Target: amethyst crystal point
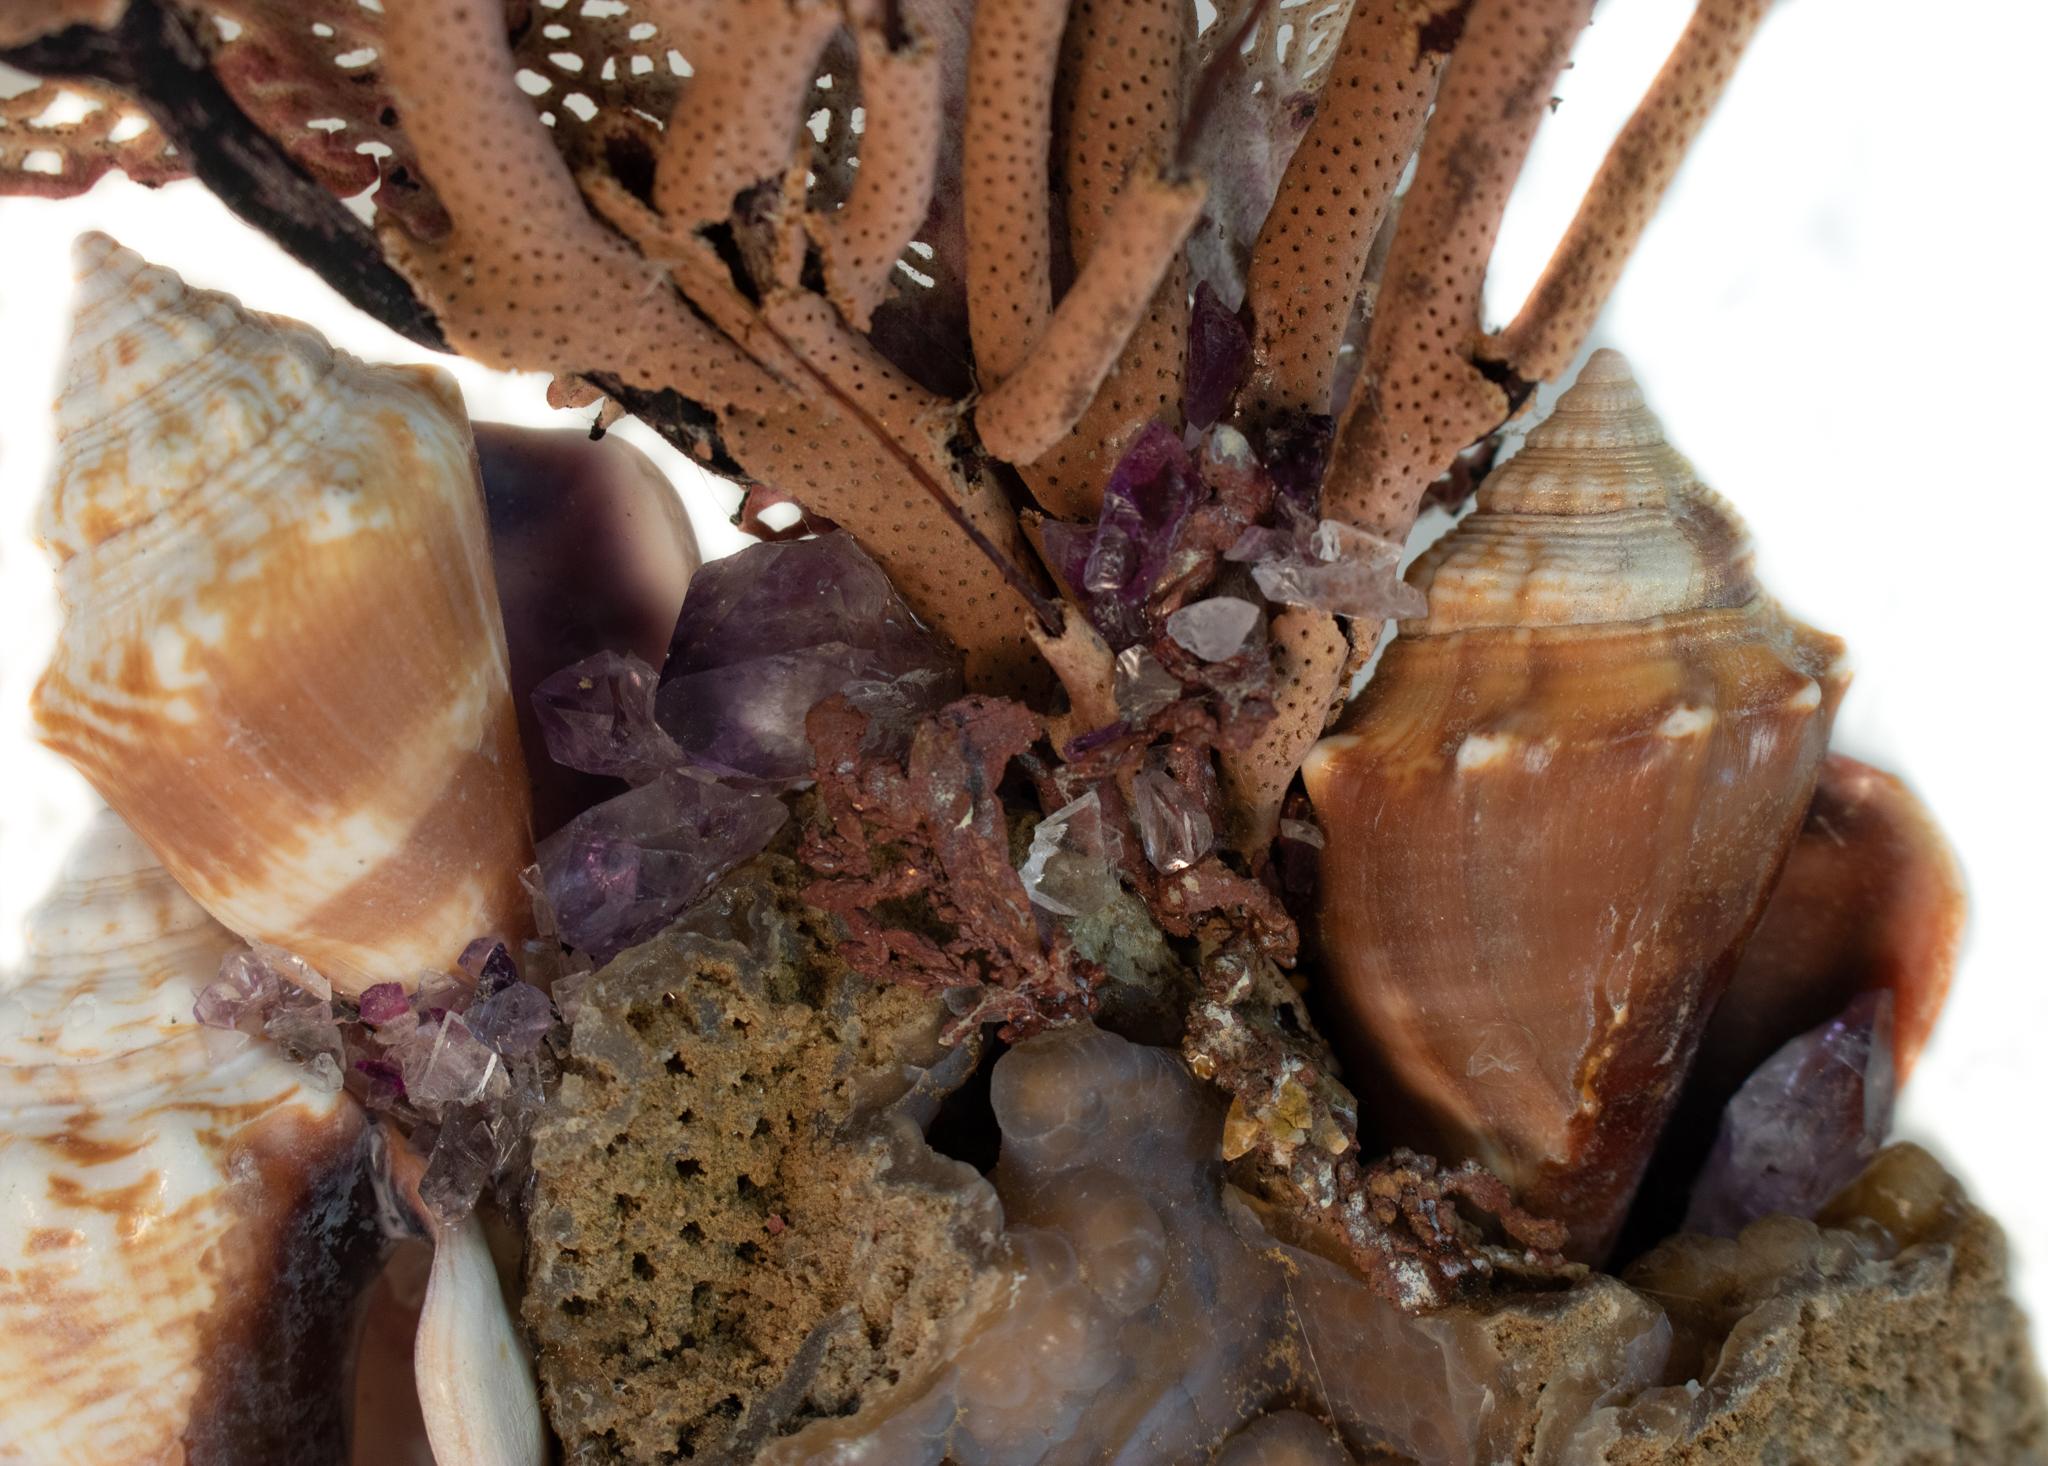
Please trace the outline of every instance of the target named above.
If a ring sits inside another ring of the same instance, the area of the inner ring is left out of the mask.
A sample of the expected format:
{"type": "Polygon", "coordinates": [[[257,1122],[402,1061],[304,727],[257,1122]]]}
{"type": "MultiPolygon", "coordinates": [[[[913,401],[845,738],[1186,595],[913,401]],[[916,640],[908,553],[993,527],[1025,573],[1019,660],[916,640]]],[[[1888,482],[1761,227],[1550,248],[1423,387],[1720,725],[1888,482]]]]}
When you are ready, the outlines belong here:
{"type": "Polygon", "coordinates": [[[1296,413],[1284,415],[1267,424],[1260,436],[1259,455],[1280,497],[1304,509],[1316,506],[1334,437],[1334,419],[1326,414],[1296,413]]]}
{"type": "Polygon", "coordinates": [[[1895,1095],[1892,1043],[1892,995],[1887,989],[1861,993],[1839,1017],[1790,1041],[1751,1075],[1727,1106],[1716,1145],[1695,1185],[1685,1229],[1731,1238],[1756,1219],[1776,1213],[1810,1218],[1875,1156],[1888,1132],[1895,1095]]]}
{"type": "Polygon", "coordinates": [[[358,999],[358,1016],[362,1022],[373,1027],[383,1025],[411,1011],[411,1002],[403,987],[396,983],[380,983],[365,989],[358,999]]]}
{"type": "Polygon", "coordinates": [[[1398,576],[1401,545],[1334,520],[1313,521],[1309,513],[1283,498],[1280,502],[1277,526],[1248,528],[1227,553],[1228,560],[1251,563],[1254,581],[1270,600],[1298,605],[1371,621],[1420,615],[1427,609],[1425,596],[1398,576]]]}
{"type": "Polygon", "coordinates": [[[1228,412],[1250,360],[1250,342],[1239,316],[1227,308],[1207,280],[1196,287],[1188,328],[1184,413],[1189,426],[1200,429],[1209,427],[1228,412]]]}
{"type": "Polygon", "coordinates": [[[1141,605],[1154,588],[1171,555],[1174,539],[1196,502],[1198,487],[1191,459],[1178,436],[1162,423],[1152,422],[1134,438],[1115,467],[1104,491],[1101,517],[1083,570],[1081,588],[1093,596],[1110,598],[1129,606],[1141,605]]]}
{"type": "Polygon", "coordinates": [[[1219,596],[1185,605],[1168,617],[1166,627],[1169,636],[1184,649],[1205,661],[1218,663],[1236,655],[1259,620],[1260,609],[1251,602],[1232,596],[1219,596]]]}
{"type": "Polygon", "coordinates": [[[959,695],[958,660],[918,622],[875,564],[848,535],[836,533],[805,540],[756,544],[706,566],[692,579],[661,676],[656,708],[660,723],[696,764],[714,771],[785,784],[807,778],[812,762],[803,722],[814,705],[839,692],[870,717],[871,752],[906,744],[915,719],[959,695]]]}
{"type": "Polygon", "coordinates": [[[636,656],[604,650],[545,677],[532,694],[533,707],[549,753],[556,763],[587,773],[619,777],[635,785],[647,783],[684,761],[679,747],[655,721],[656,672],[636,656]]]}
{"type": "Polygon", "coordinates": [[[1105,822],[1099,796],[1092,790],[1043,819],[1035,828],[1028,855],[1019,872],[1031,902],[1056,915],[1085,916],[1099,910],[1117,895],[1116,834],[1105,822]]]}
{"type": "Polygon", "coordinates": [[[674,772],[586,811],[542,843],[537,853],[547,896],[557,917],[562,940],[601,962],[656,933],[702,893],[721,874],[763,849],[788,817],[781,800],[758,790],[733,789],[696,773],[674,772]]]}
{"type": "Polygon", "coordinates": [[[1198,800],[1163,770],[1152,769],[1139,772],[1134,781],[1133,815],[1147,859],[1162,873],[1173,874],[1189,868],[1212,848],[1214,840],[1213,822],[1198,800]]]}
{"type": "Polygon", "coordinates": [[[474,1034],[482,1041],[506,1056],[530,1054],[536,1051],[554,1023],[555,1015],[547,994],[540,989],[515,978],[512,982],[496,989],[472,1006],[465,1016],[474,1034]]]}

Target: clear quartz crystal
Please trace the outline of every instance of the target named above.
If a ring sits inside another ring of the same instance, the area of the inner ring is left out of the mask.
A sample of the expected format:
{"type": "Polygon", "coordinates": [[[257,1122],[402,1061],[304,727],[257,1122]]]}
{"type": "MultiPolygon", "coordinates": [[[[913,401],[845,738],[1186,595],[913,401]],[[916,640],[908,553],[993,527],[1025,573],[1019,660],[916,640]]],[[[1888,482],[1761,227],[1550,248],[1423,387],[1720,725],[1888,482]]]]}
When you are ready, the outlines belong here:
{"type": "Polygon", "coordinates": [[[1210,662],[1224,661],[1237,654],[1260,618],[1259,608],[1251,602],[1232,596],[1218,596],[1186,605],[1173,613],[1166,621],[1167,631],[1176,643],[1197,657],[1210,662]]]}
{"type": "Polygon", "coordinates": [[[1424,595],[1397,576],[1401,545],[1333,520],[1321,520],[1296,551],[1260,561],[1253,566],[1253,577],[1267,598],[1368,620],[1417,616],[1427,611],[1424,595]]]}
{"type": "Polygon", "coordinates": [[[1182,695],[1182,685],[1150,651],[1140,646],[1132,646],[1117,655],[1113,677],[1113,694],[1119,714],[1128,724],[1142,724],[1177,700],[1182,695]]]}
{"type": "Polygon", "coordinates": [[[1035,829],[1031,846],[1020,873],[1031,902],[1059,916],[1083,916],[1097,911],[1113,899],[1119,889],[1115,867],[1115,834],[1105,823],[1098,794],[1092,790],[1043,819],[1035,829]]]}
{"type": "Polygon", "coordinates": [[[1134,780],[1134,817],[1146,856],[1155,868],[1169,875],[1187,869],[1209,851],[1214,841],[1213,822],[1195,798],[1177,781],[1162,770],[1151,769],[1140,772],[1134,780]]]}

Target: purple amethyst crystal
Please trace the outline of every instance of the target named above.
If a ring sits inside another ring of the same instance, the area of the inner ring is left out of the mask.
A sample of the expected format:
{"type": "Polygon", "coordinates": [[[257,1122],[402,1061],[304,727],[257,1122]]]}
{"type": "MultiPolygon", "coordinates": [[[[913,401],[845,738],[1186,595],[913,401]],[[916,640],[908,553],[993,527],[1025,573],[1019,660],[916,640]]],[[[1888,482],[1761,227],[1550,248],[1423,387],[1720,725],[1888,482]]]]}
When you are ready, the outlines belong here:
{"type": "Polygon", "coordinates": [[[1243,325],[1206,280],[1197,285],[1189,321],[1184,399],[1184,411],[1188,425],[1197,429],[1207,428],[1227,413],[1241,383],[1250,357],[1250,342],[1243,325]]]}
{"type": "Polygon", "coordinates": [[[1402,546],[1335,520],[1317,520],[1285,496],[1276,503],[1276,525],[1247,528],[1225,555],[1230,561],[1251,564],[1253,577],[1266,598],[1366,620],[1422,615],[1428,609],[1425,596],[1398,576],[1402,546]]]}
{"type": "Polygon", "coordinates": [[[763,849],[788,817],[781,800],[763,791],[733,788],[692,772],[674,772],[586,811],[543,842],[537,852],[546,893],[556,915],[562,940],[601,962],[656,933],[725,872],[763,849]]]}
{"type": "Polygon", "coordinates": [[[1755,1071],[1728,1103],[1713,1151],[1695,1184],[1685,1229],[1730,1238],[1756,1219],[1775,1213],[1809,1217],[1859,1174],[1879,1149],[1889,1129],[1895,1092],[1892,1043],[1892,994],[1887,989],[1861,993],[1840,1016],[1790,1041],[1755,1071]]]}
{"type": "Polygon", "coordinates": [[[881,571],[848,535],[836,533],[810,539],[757,544],[703,567],[691,582],[660,679],[656,705],[660,724],[696,765],[713,772],[785,785],[807,778],[812,760],[803,724],[812,706],[840,692],[869,717],[870,752],[905,745],[915,719],[949,701],[961,691],[958,660],[917,621],[881,571]]]}
{"type": "Polygon", "coordinates": [[[465,1017],[477,1038],[505,1056],[533,1054],[554,1024],[555,1015],[547,994],[538,988],[518,980],[514,980],[494,990],[471,1007],[465,1017]]]}
{"type": "Polygon", "coordinates": [[[374,1027],[386,1024],[411,1011],[411,1000],[401,985],[396,983],[380,983],[365,989],[358,999],[358,1014],[362,1022],[374,1027]]]}
{"type": "Polygon", "coordinates": [[[1319,503],[1321,486],[1334,438],[1335,420],[1326,414],[1293,413],[1284,415],[1266,425],[1260,436],[1259,455],[1280,497],[1305,509],[1312,509],[1319,503]]]}
{"type": "Polygon", "coordinates": [[[286,1057],[303,1068],[312,1087],[329,1090],[340,1088],[345,1047],[327,979],[302,959],[282,948],[260,943],[224,957],[217,977],[200,992],[194,1003],[194,1017],[209,1029],[252,1035],[260,1032],[278,1045],[286,1057]]]}
{"type": "Polygon", "coordinates": [[[605,650],[551,674],[533,690],[533,707],[551,758],[558,764],[587,773],[617,777],[639,786],[684,762],[681,750],[655,720],[656,671],[635,656],[605,650]]]}
{"type": "Polygon", "coordinates": [[[1162,423],[1153,422],[1134,438],[1113,470],[1103,495],[1102,510],[1082,573],[1082,589],[1095,596],[1111,597],[1128,604],[1138,604],[1149,596],[1170,555],[1175,536],[1195,504],[1198,488],[1192,462],[1179,437],[1162,423]]]}
{"type": "Polygon", "coordinates": [[[1251,602],[1232,596],[1218,596],[1185,605],[1168,617],[1166,627],[1169,636],[1184,649],[1207,662],[1224,661],[1236,655],[1260,619],[1260,609],[1251,602]]]}

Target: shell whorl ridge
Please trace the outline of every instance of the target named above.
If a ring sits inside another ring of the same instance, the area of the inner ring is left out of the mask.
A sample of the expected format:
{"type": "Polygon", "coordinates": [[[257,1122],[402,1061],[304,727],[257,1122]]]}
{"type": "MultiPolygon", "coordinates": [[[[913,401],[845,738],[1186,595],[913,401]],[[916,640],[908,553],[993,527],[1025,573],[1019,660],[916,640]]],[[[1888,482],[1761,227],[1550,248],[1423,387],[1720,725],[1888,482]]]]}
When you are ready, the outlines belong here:
{"type": "Polygon", "coordinates": [[[1402,626],[1403,635],[1432,634],[1485,626],[1550,626],[1632,621],[1684,612],[1741,606],[1758,596],[1747,532],[1732,507],[1700,482],[1690,463],[1671,446],[1618,351],[1596,351],[1579,377],[1516,454],[1489,476],[1469,517],[1417,561],[1408,579],[1429,596],[1428,614],[1402,626]]]}
{"type": "Polygon", "coordinates": [[[1403,623],[1370,682],[1302,770],[1326,838],[1318,906],[1331,1037],[1367,1100],[1425,1149],[1486,1162],[1534,1209],[1568,1224],[1574,1255],[1597,1260],[1614,1237],[1713,1009],[1796,836],[1846,681],[1839,642],[1786,616],[1756,583],[1741,522],[1669,445],[1618,354],[1599,352],[1520,453],[1491,475],[1474,510],[1410,571],[1428,596],[1427,615],[1403,623]]]}
{"type": "Polygon", "coordinates": [[[345,991],[450,965],[471,937],[520,928],[526,911],[516,874],[531,857],[527,795],[472,439],[456,387],[439,369],[369,366],[330,348],[309,328],[245,310],[228,296],[194,289],[102,236],[88,235],[79,244],[80,304],[60,401],[58,461],[40,517],[41,536],[56,560],[65,624],[35,699],[40,736],[79,767],[204,907],[236,933],[296,950],[345,991]]]}
{"type": "Polygon", "coordinates": [[[211,1053],[191,1014],[195,997],[237,942],[190,900],[115,814],[102,810],[33,917],[26,964],[0,977],[0,1231],[0,1416],[15,1444],[34,1443],[24,1461],[138,1463],[177,1459],[181,1443],[205,1435],[203,1416],[233,1407],[276,1361],[237,1361],[233,1344],[284,1303],[287,1239],[314,1197],[354,1171],[361,1116],[345,1095],[308,1090],[298,1071],[268,1045],[251,1043],[223,1059],[211,1053]]]}

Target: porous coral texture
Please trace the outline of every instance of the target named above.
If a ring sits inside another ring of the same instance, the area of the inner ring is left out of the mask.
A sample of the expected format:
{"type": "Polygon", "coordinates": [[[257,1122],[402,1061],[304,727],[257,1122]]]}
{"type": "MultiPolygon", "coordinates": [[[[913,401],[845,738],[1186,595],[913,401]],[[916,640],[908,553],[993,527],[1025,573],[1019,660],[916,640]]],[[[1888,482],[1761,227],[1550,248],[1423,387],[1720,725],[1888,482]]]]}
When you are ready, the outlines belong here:
{"type": "Polygon", "coordinates": [[[1385,268],[1363,374],[1340,421],[1337,449],[1325,489],[1325,514],[1394,539],[1405,537],[1422,490],[1463,447],[1506,416],[1511,404],[1501,387],[1479,371],[1470,357],[1479,337],[1484,274],[1510,193],[1571,47],[1591,12],[1591,0],[1476,0],[1467,15],[1457,50],[1445,70],[1385,268]]]}
{"type": "MultiPolygon", "coordinates": [[[[1058,137],[1062,151],[1069,249],[1078,268],[1087,266],[1132,167],[1142,159],[1164,160],[1177,142],[1182,105],[1184,59],[1193,41],[1194,9],[1178,0],[1074,0],[1065,30],[1058,96],[1058,137]]],[[[1178,422],[1190,283],[1185,261],[1177,253],[1121,354],[1072,429],[1023,471],[1036,498],[1059,518],[1094,517],[1099,511],[1103,482],[1134,434],[1155,418],[1178,422]]]]}
{"type": "Polygon", "coordinates": [[[1389,0],[1359,0],[1352,12],[1308,132],[1291,160],[1254,248],[1247,292],[1256,328],[1257,374],[1254,392],[1266,407],[1327,413],[1339,350],[1365,281],[1366,259],[1394,196],[1395,186],[1418,140],[1445,54],[1424,42],[1429,14],[1389,0]]]}
{"type": "Polygon", "coordinates": [[[1010,1276],[992,1260],[1001,1215],[973,1170],[934,1156],[916,1137],[936,1097],[971,1070],[976,1051],[936,1044],[940,1009],[907,989],[870,985],[835,960],[829,935],[793,900],[794,867],[764,856],[668,932],[601,969],[583,990],[561,1089],[536,1136],[525,1321],[534,1336],[546,1409],[572,1463],[661,1463],[692,1459],[748,1459],[763,1442],[806,1421],[856,1410],[899,1373],[930,1368],[954,1345],[949,1319],[973,1309],[1010,1276]]]}

